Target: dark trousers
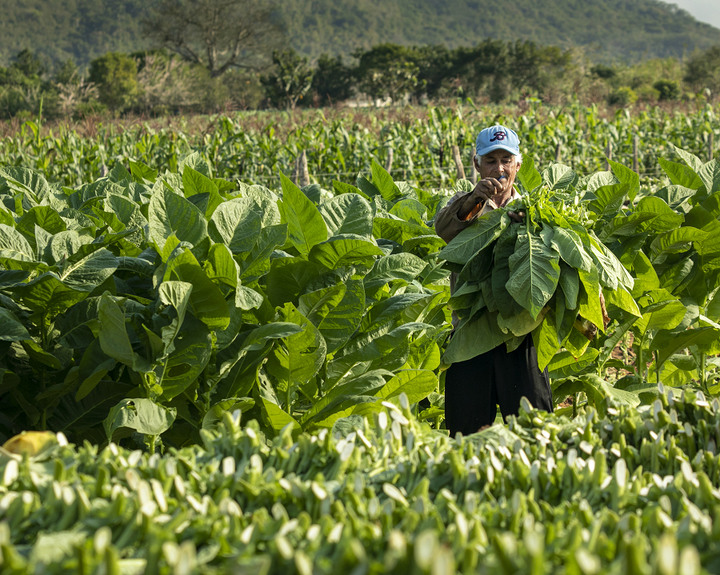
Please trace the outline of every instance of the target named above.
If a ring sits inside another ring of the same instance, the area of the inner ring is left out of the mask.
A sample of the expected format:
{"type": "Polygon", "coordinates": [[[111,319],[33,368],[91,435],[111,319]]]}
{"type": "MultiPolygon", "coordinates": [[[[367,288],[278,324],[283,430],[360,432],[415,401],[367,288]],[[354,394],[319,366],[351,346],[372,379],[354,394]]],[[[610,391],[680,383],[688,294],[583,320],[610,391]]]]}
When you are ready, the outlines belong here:
{"type": "Polygon", "coordinates": [[[521,396],[525,396],[534,407],[551,412],[553,408],[552,397],[547,370],[541,372],[538,366],[536,350],[531,338],[529,334],[520,346],[512,352],[507,352],[505,344],[469,360],[452,364],[446,372],[445,387],[445,422],[452,438],[459,431],[465,435],[476,432],[482,427],[493,424],[496,418],[498,404],[504,419],[511,414],[518,414],[521,396]]]}

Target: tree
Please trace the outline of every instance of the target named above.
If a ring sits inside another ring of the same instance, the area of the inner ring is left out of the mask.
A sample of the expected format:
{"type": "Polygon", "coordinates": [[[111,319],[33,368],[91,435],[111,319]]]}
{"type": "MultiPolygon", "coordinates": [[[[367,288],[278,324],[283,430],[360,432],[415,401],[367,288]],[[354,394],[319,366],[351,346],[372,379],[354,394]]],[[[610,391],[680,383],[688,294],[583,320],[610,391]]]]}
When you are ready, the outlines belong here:
{"type": "Polygon", "coordinates": [[[261,77],[261,81],[266,90],[267,96],[274,105],[280,107],[288,107],[293,110],[298,102],[305,96],[312,86],[313,70],[309,67],[307,58],[299,56],[293,48],[273,53],[274,71],[269,75],[261,77]]]}
{"type": "Polygon", "coordinates": [[[137,72],[137,64],[134,58],[127,55],[116,53],[109,53],[92,61],[90,65],[89,80],[97,86],[100,101],[112,110],[122,112],[131,107],[136,101],[139,91],[137,72]]]}
{"type": "Polygon", "coordinates": [[[168,49],[177,53],[186,60],[205,67],[213,78],[220,76],[232,68],[255,68],[264,63],[281,37],[274,13],[273,0],[160,0],[145,23],[145,32],[168,49]]]}
{"type": "Polygon", "coordinates": [[[312,89],[316,95],[319,103],[323,105],[345,101],[352,96],[354,77],[353,70],[344,64],[340,56],[333,58],[323,53],[319,58],[317,62],[312,84],[312,89]]]}
{"type": "Polygon", "coordinates": [[[365,52],[357,52],[353,55],[359,59],[357,69],[358,79],[362,91],[375,100],[389,98],[394,101],[401,100],[417,89],[419,81],[418,76],[420,70],[415,61],[414,49],[387,43],[376,46],[365,52]]]}
{"type": "Polygon", "coordinates": [[[688,60],[685,67],[685,73],[683,79],[694,91],[699,92],[704,89],[710,90],[714,94],[720,93],[720,46],[715,46],[705,51],[694,53],[688,60]]]}

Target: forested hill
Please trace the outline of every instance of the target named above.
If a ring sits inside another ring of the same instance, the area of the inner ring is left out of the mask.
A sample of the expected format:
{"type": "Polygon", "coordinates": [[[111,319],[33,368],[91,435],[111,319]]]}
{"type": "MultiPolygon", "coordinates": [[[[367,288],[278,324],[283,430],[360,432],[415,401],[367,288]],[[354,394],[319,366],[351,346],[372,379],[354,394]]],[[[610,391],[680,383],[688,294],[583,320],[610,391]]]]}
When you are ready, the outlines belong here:
{"type": "MultiPolygon", "coordinates": [[[[416,45],[442,44],[451,48],[473,45],[489,37],[506,41],[529,40],[542,45],[581,46],[596,61],[635,61],[646,58],[688,55],[694,50],[720,44],[720,30],[695,20],[690,14],[670,4],[656,0],[517,0],[499,3],[489,0],[282,0],[278,13],[288,34],[288,45],[309,56],[347,54],[385,42],[416,45]]],[[[22,49],[29,49],[55,64],[71,58],[82,67],[92,59],[110,51],[132,52],[150,47],[142,32],[141,20],[153,0],[0,0],[0,65],[7,65],[22,49]]]]}

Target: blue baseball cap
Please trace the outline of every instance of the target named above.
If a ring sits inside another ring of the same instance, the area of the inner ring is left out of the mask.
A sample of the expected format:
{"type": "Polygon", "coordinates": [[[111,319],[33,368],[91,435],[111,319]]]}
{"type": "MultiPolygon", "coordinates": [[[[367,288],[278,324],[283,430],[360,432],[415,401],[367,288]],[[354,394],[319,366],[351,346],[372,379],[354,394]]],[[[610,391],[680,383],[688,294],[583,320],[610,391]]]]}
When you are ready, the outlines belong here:
{"type": "Polygon", "coordinates": [[[517,135],[513,130],[500,125],[496,125],[482,130],[477,137],[476,142],[476,156],[482,156],[499,149],[505,150],[515,155],[520,155],[519,144],[519,139],[517,135]]]}

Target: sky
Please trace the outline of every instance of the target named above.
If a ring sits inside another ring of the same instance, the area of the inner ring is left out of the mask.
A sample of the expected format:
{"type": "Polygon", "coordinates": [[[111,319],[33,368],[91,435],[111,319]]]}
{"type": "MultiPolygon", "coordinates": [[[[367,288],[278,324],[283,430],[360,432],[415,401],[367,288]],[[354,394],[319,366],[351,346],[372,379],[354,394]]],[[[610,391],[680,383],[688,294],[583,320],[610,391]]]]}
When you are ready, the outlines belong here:
{"type": "Polygon", "coordinates": [[[663,0],[668,3],[674,4],[688,12],[697,20],[708,23],[720,29],[720,0],[663,0]]]}

